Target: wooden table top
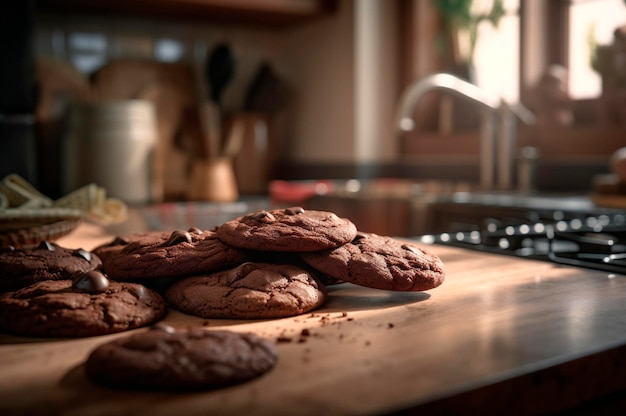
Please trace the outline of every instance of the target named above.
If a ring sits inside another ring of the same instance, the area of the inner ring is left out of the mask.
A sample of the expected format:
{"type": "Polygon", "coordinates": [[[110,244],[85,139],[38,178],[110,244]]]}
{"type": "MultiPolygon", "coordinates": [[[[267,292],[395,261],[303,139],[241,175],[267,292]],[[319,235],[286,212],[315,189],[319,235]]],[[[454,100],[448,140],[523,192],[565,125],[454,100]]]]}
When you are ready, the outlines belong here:
{"type": "MultiPolygon", "coordinates": [[[[170,311],[165,320],[176,327],[199,326],[253,332],[276,342],[279,358],[277,366],[268,374],[249,382],[224,389],[192,393],[168,393],[117,391],[93,385],[85,376],[83,362],[95,346],[128,333],[79,339],[36,339],[0,335],[0,414],[131,415],[256,414],[260,415],[381,414],[418,410],[422,415],[462,409],[464,414],[502,414],[558,411],[576,405],[585,400],[626,388],[626,276],[616,275],[448,247],[429,246],[445,262],[447,280],[437,289],[421,293],[396,293],[343,284],[330,287],[330,301],[316,312],[290,318],[260,321],[206,320],[170,311]],[[311,333],[306,338],[299,335],[305,329],[311,333]]],[[[111,238],[110,230],[84,223],[72,234],[58,241],[64,246],[89,249],[111,238]]]]}

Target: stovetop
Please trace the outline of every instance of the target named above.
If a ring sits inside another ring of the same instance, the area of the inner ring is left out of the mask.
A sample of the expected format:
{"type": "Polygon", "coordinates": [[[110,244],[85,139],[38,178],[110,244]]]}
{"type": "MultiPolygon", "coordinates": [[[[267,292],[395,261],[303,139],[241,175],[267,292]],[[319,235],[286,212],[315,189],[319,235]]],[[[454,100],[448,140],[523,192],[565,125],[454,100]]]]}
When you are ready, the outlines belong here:
{"type": "Polygon", "coordinates": [[[548,216],[532,213],[525,219],[515,219],[501,220],[487,219],[475,230],[426,235],[415,238],[421,243],[454,246],[480,251],[540,260],[621,274],[626,274],[626,213],[617,213],[593,215],[589,214],[569,215],[560,211],[555,211],[548,216]]]}

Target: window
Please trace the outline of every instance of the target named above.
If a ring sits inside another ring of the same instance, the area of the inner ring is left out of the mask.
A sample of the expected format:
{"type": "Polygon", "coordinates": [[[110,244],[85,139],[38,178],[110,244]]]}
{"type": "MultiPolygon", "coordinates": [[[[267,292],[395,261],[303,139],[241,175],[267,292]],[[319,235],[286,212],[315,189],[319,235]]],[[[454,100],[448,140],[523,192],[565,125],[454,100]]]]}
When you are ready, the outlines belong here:
{"type": "MultiPolygon", "coordinates": [[[[548,37],[547,41],[558,45],[542,50],[530,51],[539,57],[537,59],[545,69],[551,64],[558,63],[565,65],[569,71],[568,89],[570,97],[575,100],[594,99],[602,94],[602,82],[600,74],[592,68],[592,58],[597,47],[613,44],[615,28],[626,25],[626,0],[567,0],[554,2],[540,11],[548,16],[544,30],[548,37]],[[551,20],[563,18],[566,24],[557,25],[551,20]],[[558,4],[562,9],[550,14],[550,8],[554,8],[558,4]],[[561,28],[565,33],[553,33],[561,28]],[[540,57],[545,53],[547,57],[540,57]]],[[[486,21],[480,22],[474,59],[476,82],[480,87],[513,102],[519,101],[520,73],[521,64],[520,57],[520,27],[519,9],[528,4],[529,0],[503,0],[506,13],[496,28],[486,21]]],[[[478,14],[490,8],[494,0],[472,0],[472,12],[478,14]]],[[[536,25],[525,30],[543,30],[536,26],[537,19],[531,19],[528,24],[536,25]]]]}
{"type": "MultiPolygon", "coordinates": [[[[478,39],[476,44],[475,59],[476,81],[477,85],[495,95],[500,96],[510,102],[519,102],[520,35],[519,0],[504,0],[505,15],[495,27],[485,20],[478,25],[478,39]]],[[[474,0],[472,7],[476,11],[489,9],[493,0],[474,0]]]]}
{"type": "MultiPolygon", "coordinates": [[[[520,102],[532,107],[539,82],[547,70],[556,64],[567,68],[567,93],[574,102],[575,124],[591,125],[598,123],[603,116],[593,102],[602,95],[602,78],[599,72],[592,67],[592,59],[596,52],[613,44],[615,28],[626,26],[626,0],[501,0],[505,11],[496,28],[486,20],[478,25],[478,38],[473,58],[474,80],[478,86],[511,102],[520,102]]],[[[411,60],[407,72],[412,80],[433,72],[450,70],[449,57],[441,55],[441,50],[432,46],[432,40],[445,29],[444,18],[437,7],[433,7],[435,0],[424,1],[413,0],[414,13],[413,18],[416,52],[409,52],[411,60]]],[[[483,14],[490,9],[496,0],[470,0],[472,15],[483,14]]]]}
{"type": "Polygon", "coordinates": [[[568,15],[569,20],[568,41],[569,92],[572,99],[586,99],[599,97],[602,93],[601,78],[599,74],[593,70],[590,63],[595,47],[602,45],[612,45],[614,38],[613,32],[616,28],[626,24],[626,2],[622,0],[570,0],[568,15]]]}

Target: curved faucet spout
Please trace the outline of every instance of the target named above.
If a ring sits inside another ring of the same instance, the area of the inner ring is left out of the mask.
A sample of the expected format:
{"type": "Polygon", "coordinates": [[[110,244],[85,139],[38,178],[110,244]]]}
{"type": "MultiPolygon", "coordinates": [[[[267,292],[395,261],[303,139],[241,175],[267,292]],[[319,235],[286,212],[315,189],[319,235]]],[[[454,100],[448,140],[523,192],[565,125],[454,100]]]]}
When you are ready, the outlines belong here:
{"type": "Polygon", "coordinates": [[[483,105],[489,109],[497,111],[501,104],[500,97],[493,96],[475,85],[470,83],[450,74],[442,73],[437,73],[425,77],[419,81],[406,88],[401,97],[397,117],[397,126],[400,131],[412,131],[415,127],[415,123],[413,117],[413,113],[417,104],[423,95],[433,90],[448,90],[483,105]]]}
{"type": "Polygon", "coordinates": [[[513,182],[513,167],[515,163],[516,129],[517,118],[531,125],[536,117],[520,103],[511,106],[499,97],[493,95],[470,83],[450,74],[442,73],[436,73],[428,76],[407,87],[401,96],[396,117],[396,129],[400,132],[407,132],[415,129],[414,113],[419,100],[427,93],[434,90],[445,90],[470,100],[482,107],[480,126],[480,182],[484,189],[492,189],[496,183],[496,176],[498,188],[503,189],[509,189],[513,182]]]}

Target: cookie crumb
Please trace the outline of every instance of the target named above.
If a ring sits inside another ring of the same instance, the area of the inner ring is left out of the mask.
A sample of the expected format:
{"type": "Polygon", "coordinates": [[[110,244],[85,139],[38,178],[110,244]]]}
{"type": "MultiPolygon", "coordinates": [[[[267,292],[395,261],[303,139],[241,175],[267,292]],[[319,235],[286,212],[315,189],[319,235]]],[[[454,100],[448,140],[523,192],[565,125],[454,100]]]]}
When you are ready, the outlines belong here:
{"type": "Polygon", "coordinates": [[[293,340],[289,337],[285,336],[280,336],[275,340],[279,343],[291,343],[292,341],[293,340]]]}

